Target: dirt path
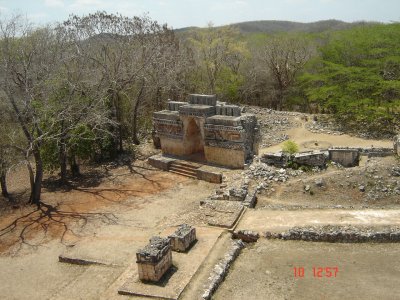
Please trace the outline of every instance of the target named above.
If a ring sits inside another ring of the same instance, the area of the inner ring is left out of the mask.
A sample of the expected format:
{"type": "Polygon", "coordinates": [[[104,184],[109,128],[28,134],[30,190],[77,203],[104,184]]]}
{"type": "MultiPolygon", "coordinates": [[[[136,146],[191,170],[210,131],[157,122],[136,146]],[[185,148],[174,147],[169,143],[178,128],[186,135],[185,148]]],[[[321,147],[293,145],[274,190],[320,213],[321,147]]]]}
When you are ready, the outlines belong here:
{"type": "MultiPolygon", "coordinates": [[[[309,147],[308,144],[314,144],[314,142],[318,142],[322,148],[333,146],[354,147],[392,147],[393,145],[392,141],[388,140],[369,140],[356,137],[345,134],[341,135],[334,135],[323,133],[313,133],[306,129],[305,125],[305,121],[300,119],[301,118],[296,118],[296,121],[300,122],[301,126],[284,131],[289,137],[289,139],[294,141],[300,146],[300,151],[304,151],[308,150],[315,149],[315,147],[309,147]]],[[[269,152],[276,152],[282,149],[283,141],[282,143],[269,147],[260,149],[261,154],[269,152]]]]}
{"type": "Polygon", "coordinates": [[[266,231],[277,232],[285,230],[297,226],[322,225],[342,225],[346,224],[357,225],[400,225],[400,210],[344,210],[334,209],[318,210],[313,210],[282,211],[270,210],[248,210],[242,218],[237,226],[237,230],[253,230],[261,233],[266,231]]]}

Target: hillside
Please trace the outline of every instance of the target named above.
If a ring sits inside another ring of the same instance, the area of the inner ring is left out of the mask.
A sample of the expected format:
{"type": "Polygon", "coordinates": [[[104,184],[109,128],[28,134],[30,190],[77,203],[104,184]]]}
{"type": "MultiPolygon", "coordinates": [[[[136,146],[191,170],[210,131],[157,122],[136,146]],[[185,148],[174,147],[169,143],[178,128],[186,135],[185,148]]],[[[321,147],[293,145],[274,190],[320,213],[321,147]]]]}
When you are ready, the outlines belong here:
{"type": "MultiPolygon", "coordinates": [[[[268,33],[291,32],[299,32],[316,33],[325,31],[330,30],[338,30],[345,29],[364,24],[370,24],[373,22],[356,22],[350,23],[338,20],[325,20],[314,22],[306,23],[286,21],[268,20],[263,20],[259,21],[252,21],[230,24],[230,25],[235,27],[239,29],[242,33],[268,33]]],[[[198,27],[185,27],[174,30],[177,32],[182,33],[195,29],[202,29],[198,27]]]]}

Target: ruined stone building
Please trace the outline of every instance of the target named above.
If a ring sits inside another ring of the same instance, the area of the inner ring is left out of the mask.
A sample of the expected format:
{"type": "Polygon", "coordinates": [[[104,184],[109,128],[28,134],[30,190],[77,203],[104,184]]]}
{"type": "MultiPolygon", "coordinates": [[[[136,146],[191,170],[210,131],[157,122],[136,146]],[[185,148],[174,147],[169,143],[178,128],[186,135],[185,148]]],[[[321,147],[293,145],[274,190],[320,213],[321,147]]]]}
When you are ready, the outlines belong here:
{"type": "Polygon", "coordinates": [[[258,145],[257,144],[258,130],[256,117],[252,114],[242,113],[241,108],[235,105],[227,105],[226,103],[217,101],[216,95],[204,95],[190,94],[187,102],[169,101],[167,110],[156,112],[153,115],[154,127],[156,134],[159,138],[163,154],[168,155],[179,156],[188,159],[193,159],[219,165],[242,169],[246,161],[251,159],[257,152],[258,145]]]}

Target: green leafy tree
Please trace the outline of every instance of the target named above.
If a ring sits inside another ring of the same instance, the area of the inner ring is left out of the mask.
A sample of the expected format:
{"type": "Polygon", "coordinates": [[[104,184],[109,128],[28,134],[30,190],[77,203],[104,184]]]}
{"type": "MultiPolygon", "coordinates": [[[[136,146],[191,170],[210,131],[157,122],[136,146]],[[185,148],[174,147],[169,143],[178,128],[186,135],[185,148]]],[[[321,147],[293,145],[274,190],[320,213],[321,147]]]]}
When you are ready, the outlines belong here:
{"type": "Polygon", "coordinates": [[[320,50],[321,55],[310,64],[307,71],[300,76],[300,84],[302,91],[312,105],[317,106],[323,112],[332,113],[342,125],[378,135],[392,135],[400,125],[400,51],[398,45],[400,41],[400,24],[391,24],[387,25],[365,25],[342,31],[333,32],[325,36],[320,50]]]}

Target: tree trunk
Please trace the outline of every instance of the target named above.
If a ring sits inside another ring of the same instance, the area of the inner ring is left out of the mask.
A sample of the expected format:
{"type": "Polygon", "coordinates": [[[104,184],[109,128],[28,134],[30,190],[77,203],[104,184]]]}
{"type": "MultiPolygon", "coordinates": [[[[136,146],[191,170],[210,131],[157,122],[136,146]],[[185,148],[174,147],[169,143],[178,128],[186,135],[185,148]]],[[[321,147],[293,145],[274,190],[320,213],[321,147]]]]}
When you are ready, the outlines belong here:
{"type": "Polygon", "coordinates": [[[5,198],[9,198],[9,194],[7,188],[6,177],[6,173],[4,173],[0,175],[0,182],[1,186],[2,194],[5,198]]]}
{"type": "Polygon", "coordinates": [[[139,145],[140,143],[140,142],[137,135],[138,132],[137,127],[137,121],[138,109],[142,100],[142,98],[144,90],[145,81],[143,79],[142,81],[141,88],[137,97],[136,101],[134,105],[133,112],[133,131],[132,135],[133,133],[132,139],[133,137],[133,142],[135,145],[139,145]]]}
{"type": "Polygon", "coordinates": [[[123,151],[123,130],[121,113],[120,108],[120,96],[118,92],[114,92],[114,100],[116,112],[116,117],[118,124],[118,152],[122,153],[123,151]]]}
{"type": "Polygon", "coordinates": [[[80,175],[80,170],[79,166],[76,161],[75,155],[73,155],[70,159],[70,166],[71,172],[73,177],[76,177],[80,175]]]}
{"type": "Polygon", "coordinates": [[[60,169],[61,184],[66,184],[67,182],[67,162],[66,145],[63,143],[62,142],[60,149],[59,155],[60,169]]]}
{"type": "Polygon", "coordinates": [[[31,191],[30,202],[32,204],[36,204],[39,208],[40,204],[41,193],[43,174],[43,167],[42,160],[39,149],[37,147],[33,152],[35,160],[35,166],[36,170],[35,171],[35,175],[33,185],[33,187],[31,191]]]}
{"type": "MultiPolygon", "coordinates": [[[[67,151],[66,138],[64,132],[61,138],[60,149],[59,157],[60,163],[60,172],[61,182],[62,184],[66,184],[67,182],[67,151]]],[[[61,129],[64,130],[64,128],[61,129]]]]}

